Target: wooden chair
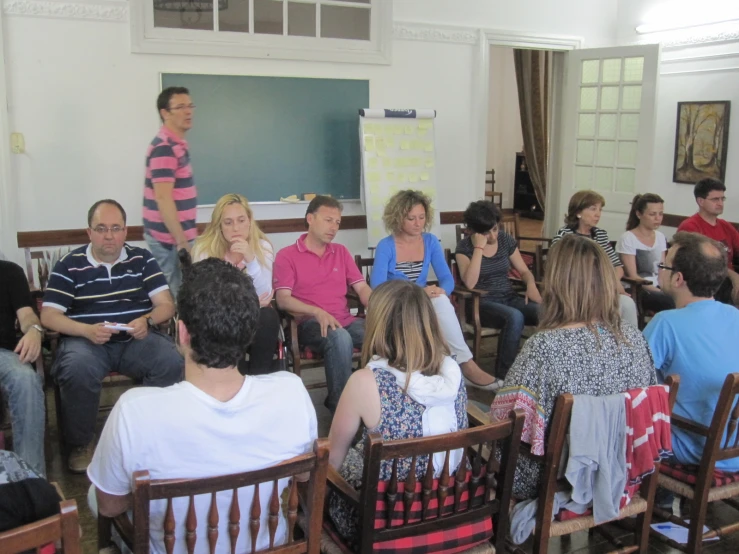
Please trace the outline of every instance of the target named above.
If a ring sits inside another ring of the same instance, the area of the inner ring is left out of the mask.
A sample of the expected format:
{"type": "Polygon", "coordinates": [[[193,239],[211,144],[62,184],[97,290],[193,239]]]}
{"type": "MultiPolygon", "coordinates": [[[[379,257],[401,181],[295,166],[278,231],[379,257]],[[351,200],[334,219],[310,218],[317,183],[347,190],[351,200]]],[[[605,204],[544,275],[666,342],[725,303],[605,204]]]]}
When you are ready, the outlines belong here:
{"type": "MultiPolygon", "coordinates": [[[[678,480],[670,470],[670,475],[661,472],[659,479],[659,485],[679,496],[688,500],[690,504],[689,514],[684,518],[677,517],[655,506],[655,514],[674,523],[688,528],[688,543],[684,546],[657,533],[653,534],[674,548],[691,553],[699,554],[703,548],[703,541],[717,537],[723,537],[739,530],[739,523],[736,519],[731,523],[702,532],[709,503],[721,501],[739,511],[739,480],[719,485],[714,482],[714,470],[718,461],[739,457],[739,435],[737,431],[739,419],[739,404],[737,400],[739,393],[739,373],[731,373],[726,376],[709,428],[673,413],[671,417],[671,425],[702,437],[706,440],[701,461],[697,467],[688,468],[684,475],[678,480]]],[[[669,384],[674,376],[669,376],[665,382],[669,384]]],[[[671,467],[663,465],[666,473],[671,467]]]]}
{"type": "MultiPolygon", "coordinates": [[[[545,453],[543,457],[532,455],[527,445],[522,445],[522,455],[543,461],[544,465],[541,481],[535,525],[533,549],[533,554],[547,554],[551,537],[558,537],[597,527],[593,515],[582,515],[566,521],[553,521],[553,498],[557,492],[571,488],[566,479],[557,477],[563,472],[561,468],[563,453],[567,440],[574,398],[572,394],[566,393],[558,397],[551,420],[545,453]]],[[[610,554],[625,554],[635,552],[649,554],[648,540],[658,476],[658,466],[654,473],[644,478],[639,491],[632,499],[630,503],[620,510],[617,520],[636,516],[636,540],[634,546],[624,547],[617,543],[618,549],[610,554]]],[[[510,550],[516,554],[524,554],[523,549],[513,546],[510,550]]]]}
{"type": "Polygon", "coordinates": [[[328,438],[315,440],[312,452],[295,457],[268,468],[235,474],[208,478],[152,480],[148,470],[134,472],[133,521],[125,513],[113,518],[98,515],[98,546],[100,550],[111,545],[111,532],[114,527],[133,554],[148,554],[150,550],[150,501],[167,500],[164,524],[164,542],[167,552],[174,551],[178,527],[184,527],[188,552],[194,552],[198,536],[198,523],[195,508],[197,495],[210,495],[206,527],[207,543],[210,552],[215,552],[219,538],[218,522],[222,518],[228,518],[228,536],[221,539],[228,541],[232,553],[235,549],[242,525],[248,525],[251,540],[250,552],[255,553],[257,537],[260,529],[261,509],[259,493],[260,484],[272,483],[268,511],[268,528],[270,543],[269,553],[300,554],[318,554],[328,467],[329,445],[328,438]],[[305,527],[306,537],[299,540],[294,532],[298,515],[299,496],[297,475],[311,474],[307,486],[307,501],[302,506],[308,522],[305,527]],[[274,545],[281,508],[286,515],[288,539],[285,545],[274,545]],[[184,522],[176,522],[172,499],[188,497],[187,515],[184,522]],[[239,506],[238,488],[255,487],[251,506],[239,506]],[[216,498],[218,492],[231,495],[229,514],[219,514],[216,498]],[[289,492],[282,496],[282,507],[278,481],[290,477],[289,492]]]}
{"type": "MultiPolygon", "coordinates": [[[[492,518],[494,534],[490,541],[476,548],[474,552],[501,552],[509,529],[509,505],[524,416],[522,411],[516,410],[504,421],[486,424],[458,432],[428,437],[384,442],[378,433],[370,433],[365,445],[363,483],[362,489],[358,491],[351,487],[336,470],[329,468],[329,489],[353,506],[359,514],[358,534],[359,552],[367,554],[373,552],[373,543],[415,536],[433,531],[443,531],[486,518],[492,518]],[[411,458],[411,468],[406,479],[401,482],[405,493],[398,490],[398,459],[411,458]],[[464,449],[462,460],[454,477],[449,467],[450,451],[460,448],[464,449]],[[379,482],[380,469],[382,460],[393,460],[392,476],[388,482],[379,482]],[[440,477],[434,480],[433,453],[445,452],[446,456],[440,477]],[[419,458],[428,456],[425,475],[419,481],[416,477],[416,468],[419,458]],[[495,452],[498,445],[503,446],[500,465],[493,454],[485,457],[485,452],[495,452]],[[389,506],[387,514],[378,512],[378,503],[389,506]],[[376,528],[379,519],[386,523],[380,528],[376,528]],[[419,518],[412,511],[422,512],[419,518]],[[465,501],[463,494],[472,500],[465,501]]],[[[328,547],[323,552],[333,552],[338,546],[324,531],[323,541],[328,547]]]]}
{"type": "Polygon", "coordinates": [[[56,515],[7,531],[0,533],[0,551],[4,554],[15,554],[30,551],[38,552],[38,549],[48,544],[60,541],[63,554],[81,554],[79,518],[76,502],[72,500],[63,500],[60,504],[60,513],[56,515]]]}
{"type": "Polygon", "coordinates": [[[503,209],[502,204],[502,192],[495,191],[495,169],[491,169],[486,171],[485,188],[485,199],[489,199],[501,210],[503,209]]]}

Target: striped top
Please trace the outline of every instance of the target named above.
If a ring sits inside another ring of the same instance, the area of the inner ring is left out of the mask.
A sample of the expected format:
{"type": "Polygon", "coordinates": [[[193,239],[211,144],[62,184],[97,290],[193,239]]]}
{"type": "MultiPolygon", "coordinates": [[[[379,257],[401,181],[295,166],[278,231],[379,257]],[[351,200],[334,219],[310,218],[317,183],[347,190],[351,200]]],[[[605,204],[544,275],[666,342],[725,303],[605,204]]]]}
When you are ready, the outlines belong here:
{"type": "MultiPolygon", "coordinates": [[[[481,262],[479,276],[475,289],[488,291],[486,298],[496,301],[502,301],[518,295],[513,289],[508,274],[511,266],[510,258],[518,248],[516,239],[501,229],[497,235],[498,248],[495,254],[490,257],[483,256],[481,262]]],[[[471,259],[474,252],[474,247],[469,236],[458,243],[455,254],[461,254],[471,259]]]]}
{"type": "MultiPolygon", "coordinates": [[[[590,232],[590,238],[600,245],[605,251],[614,267],[622,267],[623,264],[611,245],[606,231],[597,227],[593,227],[590,232]]],[[[558,242],[563,236],[575,234],[582,236],[587,236],[576,233],[574,229],[570,227],[561,227],[551,242],[552,246],[558,242]]]]}
{"type": "Polygon", "coordinates": [[[163,125],[159,132],[147,149],[146,158],[146,169],[143,208],[143,220],[145,232],[165,246],[173,247],[177,242],[169,232],[161,217],[155,197],[153,185],[160,182],[174,182],[172,194],[177,209],[179,221],[188,241],[194,240],[197,236],[196,219],[197,191],[194,183],[187,142],[177,136],[163,125]]]}
{"type": "Polygon", "coordinates": [[[396,263],[396,270],[404,274],[408,279],[410,281],[415,283],[421,273],[423,265],[423,260],[419,261],[411,262],[400,262],[396,263]]]}
{"type": "MultiPolygon", "coordinates": [[[[148,250],[125,244],[117,261],[112,264],[99,263],[93,258],[90,245],[75,249],[57,262],[50,276],[44,298],[43,306],[60,310],[73,320],[88,324],[94,324],[106,321],[125,324],[153,310],[151,298],[160,292],[168,290],[168,285],[156,261],[148,250]]],[[[130,337],[125,333],[121,333],[122,340],[130,337]]]]}

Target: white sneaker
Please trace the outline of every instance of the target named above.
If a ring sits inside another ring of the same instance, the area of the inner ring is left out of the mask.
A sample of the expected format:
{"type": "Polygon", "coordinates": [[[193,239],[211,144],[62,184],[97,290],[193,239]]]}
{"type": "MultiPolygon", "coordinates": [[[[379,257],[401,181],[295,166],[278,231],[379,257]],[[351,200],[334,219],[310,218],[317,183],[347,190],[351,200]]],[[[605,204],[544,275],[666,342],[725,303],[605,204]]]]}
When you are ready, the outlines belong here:
{"type": "Polygon", "coordinates": [[[479,389],[493,392],[497,391],[504,386],[504,379],[497,379],[491,383],[485,385],[481,385],[473,382],[466,377],[464,377],[465,384],[479,389]]]}

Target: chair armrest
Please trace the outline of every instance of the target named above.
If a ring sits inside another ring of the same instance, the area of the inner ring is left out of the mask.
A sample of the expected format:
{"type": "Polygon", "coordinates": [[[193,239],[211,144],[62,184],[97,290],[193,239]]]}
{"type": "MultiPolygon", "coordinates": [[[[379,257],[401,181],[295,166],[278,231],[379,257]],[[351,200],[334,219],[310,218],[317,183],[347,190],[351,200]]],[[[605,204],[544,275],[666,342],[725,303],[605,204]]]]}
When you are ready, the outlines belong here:
{"type": "Polygon", "coordinates": [[[463,285],[457,284],[453,292],[455,294],[457,294],[464,298],[470,298],[474,296],[482,297],[488,295],[488,291],[483,290],[479,289],[469,289],[463,285]]]}
{"type": "Polygon", "coordinates": [[[470,424],[473,427],[486,425],[491,422],[490,416],[477,406],[475,404],[467,403],[467,413],[470,424]]]}
{"type": "Polygon", "coordinates": [[[623,276],[620,280],[626,283],[637,286],[651,285],[653,283],[649,280],[638,278],[634,278],[623,276]]]}
{"type": "Polygon", "coordinates": [[[329,465],[327,475],[327,484],[329,488],[353,505],[358,509],[360,504],[360,497],[358,492],[345,480],[343,478],[336,469],[329,465]]]}
{"type": "Polygon", "coordinates": [[[550,238],[540,237],[532,237],[520,236],[516,238],[519,241],[536,241],[546,243],[548,244],[552,242],[550,238]]]}
{"type": "Polygon", "coordinates": [[[703,425],[678,415],[672,414],[671,417],[671,426],[677,427],[696,434],[707,437],[709,435],[710,429],[703,425]]]}

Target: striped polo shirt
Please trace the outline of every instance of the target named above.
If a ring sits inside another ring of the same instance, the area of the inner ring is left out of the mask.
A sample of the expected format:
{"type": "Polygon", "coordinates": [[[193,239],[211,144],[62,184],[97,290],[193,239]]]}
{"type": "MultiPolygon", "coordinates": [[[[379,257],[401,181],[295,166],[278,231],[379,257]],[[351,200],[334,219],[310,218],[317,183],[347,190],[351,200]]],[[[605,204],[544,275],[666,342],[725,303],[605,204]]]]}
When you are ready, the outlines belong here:
{"type": "Polygon", "coordinates": [[[172,194],[176,205],[179,221],[188,241],[194,240],[197,236],[196,220],[197,192],[194,182],[187,141],[178,137],[163,125],[159,132],[147,149],[146,158],[146,169],[143,208],[143,221],[145,231],[163,245],[173,247],[177,242],[169,232],[161,217],[155,197],[153,185],[159,182],[175,182],[172,194]]]}
{"type": "MultiPolygon", "coordinates": [[[[596,227],[592,227],[590,233],[590,238],[602,247],[608,256],[614,268],[615,267],[621,267],[623,264],[610,243],[606,230],[596,227]]],[[[574,234],[579,234],[571,227],[561,227],[551,242],[552,247],[562,238],[567,235],[574,234]]]]}
{"type": "MultiPolygon", "coordinates": [[[[88,324],[104,322],[127,323],[153,310],[151,297],[170,288],[156,261],[148,250],[125,244],[117,261],[111,264],[100,263],[93,258],[90,245],[75,249],[57,262],[50,276],[44,297],[43,306],[57,309],[73,320],[88,324]]],[[[121,333],[123,339],[129,338],[127,334],[121,333]]]]}

